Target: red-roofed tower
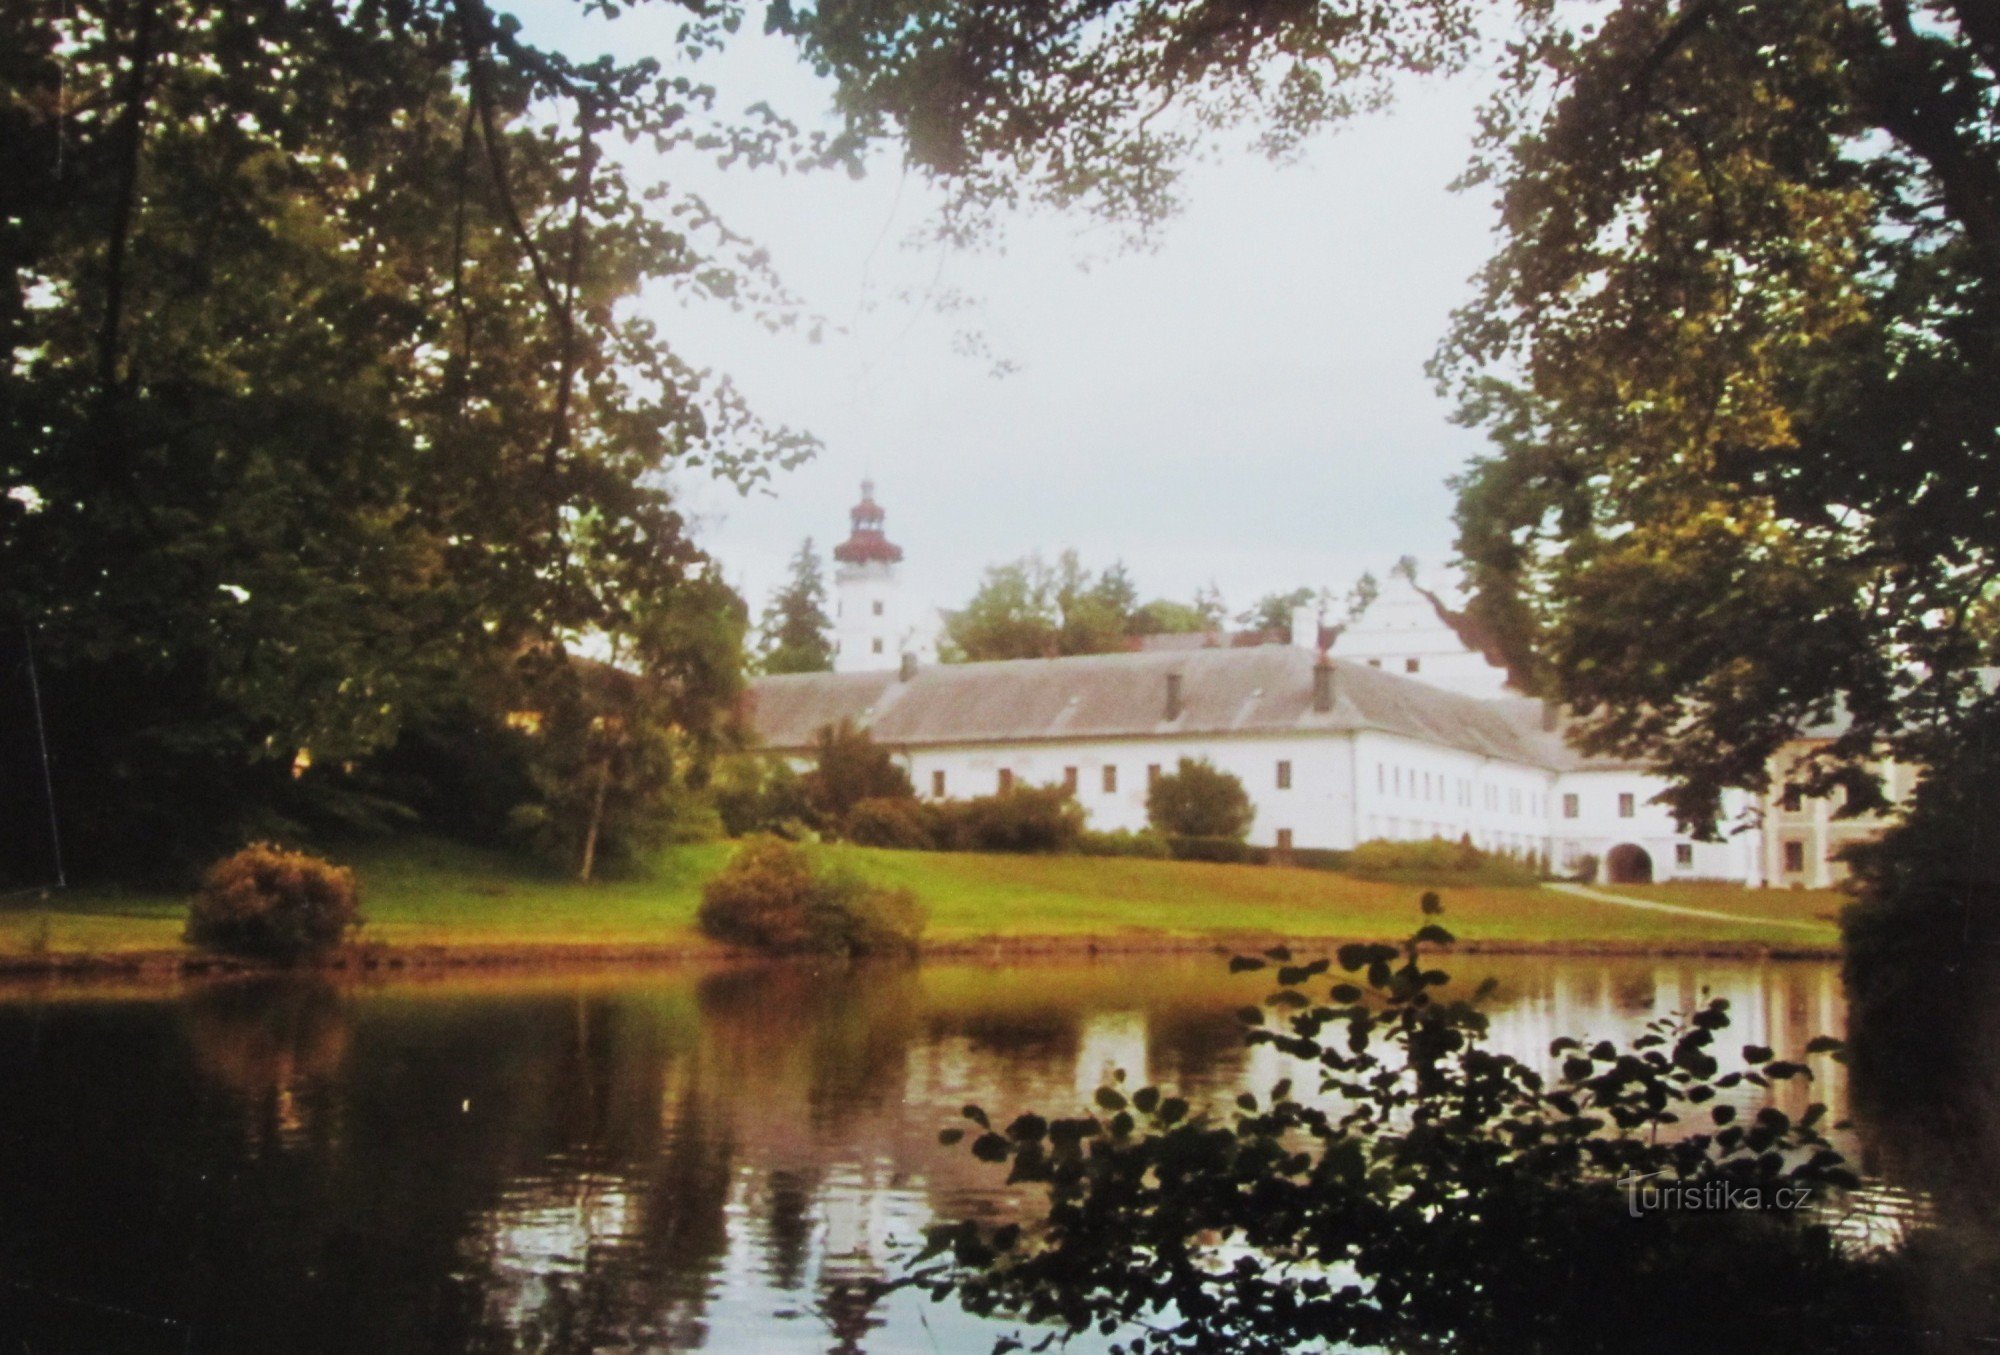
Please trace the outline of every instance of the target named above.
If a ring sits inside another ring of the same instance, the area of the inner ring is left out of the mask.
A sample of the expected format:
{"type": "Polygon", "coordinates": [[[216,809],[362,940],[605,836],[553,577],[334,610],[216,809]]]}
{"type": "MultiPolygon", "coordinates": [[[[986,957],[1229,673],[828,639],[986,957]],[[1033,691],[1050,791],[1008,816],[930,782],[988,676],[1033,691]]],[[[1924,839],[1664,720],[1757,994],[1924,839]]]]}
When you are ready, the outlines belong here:
{"type": "Polygon", "coordinates": [[[903,631],[899,605],[898,568],[904,553],[886,537],[883,527],[885,512],[875,500],[873,481],[863,480],[861,501],[850,510],[851,528],[849,538],[834,547],[836,612],[834,665],[836,671],[870,671],[897,667],[901,658],[903,631]]]}

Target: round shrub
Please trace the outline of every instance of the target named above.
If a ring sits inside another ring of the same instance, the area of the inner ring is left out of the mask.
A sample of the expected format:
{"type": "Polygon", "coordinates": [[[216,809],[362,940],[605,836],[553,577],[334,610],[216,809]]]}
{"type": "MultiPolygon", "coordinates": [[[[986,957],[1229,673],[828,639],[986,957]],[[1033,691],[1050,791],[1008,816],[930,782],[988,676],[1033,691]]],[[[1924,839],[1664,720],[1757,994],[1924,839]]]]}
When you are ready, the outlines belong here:
{"type": "Polygon", "coordinates": [[[926,923],[925,910],[910,890],[875,886],[849,873],[836,871],[824,876],[825,902],[816,939],[817,951],[852,956],[894,956],[914,958],[926,923]]]}
{"type": "Polygon", "coordinates": [[[844,837],[857,845],[910,850],[930,849],[936,845],[930,820],[924,806],[913,798],[872,797],[858,801],[848,812],[844,824],[844,837]]]}
{"type": "Polygon", "coordinates": [[[876,887],[848,873],[824,870],[817,856],[806,848],[772,837],[749,838],[723,870],[706,884],[696,922],[703,933],[717,940],[773,954],[823,954],[861,956],[914,954],[926,919],[910,891],[876,887]]]}
{"type": "Polygon", "coordinates": [[[1147,794],[1148,820],[1155,829],[1171,837],[1194,838],[1244,839],[1255,813],[1241,780],[1203,759],[1180,758],[1175,770],[1156,779],[1147,794]]]}
{"type": "Polygon", "coordinates": [[[958,802],[953,812],[952,844],[963,850],[1003,853],[1056,853],[1073,851],[1084,829],[1084,812],[1067,790],[1060,786],[1018,786],[999,794],[958,802]]]}
{"type": "Polygon", "coordinates": [[[214,864],[206,874],[190,910],[184,937],[192,944],[224,953],[289,962],[307,959],[337,947],[361,921],[354,872],[309,854],[258,842],[214,864]]]}

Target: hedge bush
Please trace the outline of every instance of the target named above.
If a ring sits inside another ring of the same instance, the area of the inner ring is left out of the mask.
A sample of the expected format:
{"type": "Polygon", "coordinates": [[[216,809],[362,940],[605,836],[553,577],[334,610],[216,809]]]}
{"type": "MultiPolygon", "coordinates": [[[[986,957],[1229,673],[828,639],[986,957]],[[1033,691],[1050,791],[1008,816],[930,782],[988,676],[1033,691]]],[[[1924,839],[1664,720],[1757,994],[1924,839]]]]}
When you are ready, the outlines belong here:
{"type": "Polygon", "coordinates": [[[189,943],[218,952],[288,962],[304,960],[336,948],[360,922],[358,887],[353,872],[312,855],[258,842],[217,862],[208,870],[192,903],[184,935],[189,943]]]}
{"type": "Polygon", "coordinates": [[[931,808],[914,799],[875,797],[857,801],[846,815],[842,835],[849,841],[859,845],[910,850],[928,850],[937,846],[937,815],[931,808]]]}
{"type": "Polygon", "coordinates": [[[703,933],[718,940],[774,954],[811,954],[851,956],[914,955],[925,921],[923,910],[909,891],[879,888],[847,872],[827,869],[812,850],[771,836],[757,836],[746,840],[725,868],[705,885],[696,923],[703,933]]]}
{"type": "Polygon", "coordinates": [[[1338,849],[1304,848],[1294,847],[1284,854],[1284,863],[1300,868],[1339,872],[1349,869],[1351,852],[1338,849]]]}
{"type": "Polygon", "coordinates": [[[914,799],[914,790],[908,774],[888,749],[875,743],[867,730],[846,720],[822,728],[815,739],[815,766],[800,779],[819,828],[837,832],[856,803],[870,799],[914,799]]]}
{"type": "Polygon", "coordinates": [[[1085,831],[1079,835],[1075,850],[1080,854],[1090,856],[1166,859],[1171,856],[1170,844],[1165,837],[1151,830],[1134,831],[1121,829],[1110,831],[1085,831]]]}
{"type": "Polygon", "coordinates": [[[1246,843],[1234,837],[1181,835],[1166,838],[1173,860],[1196,861],[1231,864],[1268,865],[1272,854],[1271,849],[1246,843]]]}
{"type": "Polygon", "coordinates": [[[810,803],[803,778],[780,757],[750,752],[719,759],[710,780],[710,795],[727,834],[735,838],[757,833],[770,833],[796,840],[810,835],[815,812],[810,803]]]}
{"type": "Polygon", "coordinates": [[[1484,851],[1463,840],[1455,843],[1441,838],[1417,840],[1371,840],[1359,844],[1348,854],[1346,871],[1361,878],[1394,883],[1457,885],[1525,886],[1539,883],[1540,873],[1534,864],[1509,856],[1484,851]]]}
{"type": "Polygon", "coordinates": [[[1084,831],[1084,811],[1062,786],[1018,786],[999,794],[960,801],[935,802],[929,807],[937,822],[934,839],[939,846],[951,850],[1033,854],[1074,852],[1084,831]]]}

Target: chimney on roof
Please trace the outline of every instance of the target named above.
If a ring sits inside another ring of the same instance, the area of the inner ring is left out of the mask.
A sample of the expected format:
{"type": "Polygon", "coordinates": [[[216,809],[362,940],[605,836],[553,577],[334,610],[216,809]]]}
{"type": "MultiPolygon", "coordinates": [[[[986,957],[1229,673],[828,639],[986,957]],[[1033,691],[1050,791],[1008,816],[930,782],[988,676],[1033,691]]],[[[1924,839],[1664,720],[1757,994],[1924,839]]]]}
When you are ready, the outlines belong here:
{"type": "Polygon", "coordinates": [[[1166,674],[1166,687],[1164,719],[1171,721],[1179,718],[1183,710],[1183,675],[1177,672],[1166,674]]]}
{"type": "Polygon", "coordinates": [[[1315,652],[1319,647],[1319,615],[1316,607],[1309,603],[1292,606],[1290,613],[1290,645],[1315,652]]]}
{"type": "Polygon", "coordinates": [[[1317,713],[1330,713],[1333,707],[1334,685],[1334,670],[1332,664],[1322,655],[1313,672],[1313,710],[1317,713]]]}
{"type": "Polygon", "coordinates": [[[906,652],[900,656],[899,681],[908,682],[916,675],[918,667],[918,659],[914,653],[906,652]]]}

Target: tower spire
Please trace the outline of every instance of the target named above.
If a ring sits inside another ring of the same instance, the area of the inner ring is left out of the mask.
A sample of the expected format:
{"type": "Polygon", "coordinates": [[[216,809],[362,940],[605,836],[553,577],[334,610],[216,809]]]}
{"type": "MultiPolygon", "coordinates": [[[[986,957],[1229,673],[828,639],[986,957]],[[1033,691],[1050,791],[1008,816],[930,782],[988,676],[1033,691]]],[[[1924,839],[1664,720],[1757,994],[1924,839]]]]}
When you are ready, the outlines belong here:
{"type": "Polygon", "coordinates": [[[903,558],[903,551],[887,539],[883,527],[885,512],[874,498],[874,481],[865,478],[861,485],[861,500],[850,510],[851,530],[849,538],[834,548],[833,555],[837,561],[847,564],[883,563],[894,564],[903,558]]]}

